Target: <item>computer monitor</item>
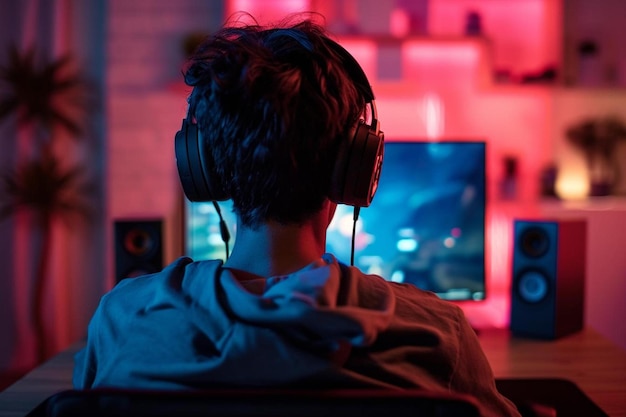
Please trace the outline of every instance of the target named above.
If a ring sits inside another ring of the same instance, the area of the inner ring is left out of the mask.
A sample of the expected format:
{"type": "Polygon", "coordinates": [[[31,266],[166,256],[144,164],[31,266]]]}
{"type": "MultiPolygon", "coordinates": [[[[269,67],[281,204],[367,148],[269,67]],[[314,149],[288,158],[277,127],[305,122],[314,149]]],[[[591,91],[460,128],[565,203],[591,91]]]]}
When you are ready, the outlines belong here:
{"type": "MultiPolygon", "coordinates": [[[[435,293],[443,299],[459,301],[485,299],[485,226],[486,204],[486,144],[482,141],[389,141],[385,141],[385,157],[378,190],[371,206],[361,209],[355,235],[354,264],[366,273],[377,274],[390,281],[407,283],[435,293]]],[[[186,254],[196,260],[225,258],[226,253],[220,232],[219,219],[212,203],[187,203],[185,232],[186,254]]],[[[351,259],[351,238],[353,226],[353,207],[339,205],[327,233],[327,250],[348,265],[351,259]]],[[[221,211],[231,231],[231,247],[234,240],[236,221],[230,201],[220,203],[221,211]]]]}

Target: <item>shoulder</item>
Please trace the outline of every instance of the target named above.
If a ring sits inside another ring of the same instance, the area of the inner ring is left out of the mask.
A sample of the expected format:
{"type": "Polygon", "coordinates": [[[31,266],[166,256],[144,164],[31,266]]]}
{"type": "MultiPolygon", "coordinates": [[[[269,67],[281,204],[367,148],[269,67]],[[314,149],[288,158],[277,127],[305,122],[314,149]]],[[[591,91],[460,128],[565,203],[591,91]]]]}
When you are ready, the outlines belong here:
{"type": "Polygon", "coordinates": [[[342,272],[342,280],[348,279],[355,282],[363,290],[369,292],[373,291],[378,292],[384,291],[392,293],[395,300],[395,316],[397,320],[436,324],[439,328],[448,328],[450,332],[456,333],[465,319],[463,310],[456,304],[442,299],[432,292],[423,290],[411,284],[390,281],[379,275],[365,273],[353,266],[349,266],[339,262],[342,272]]]}
{"type": "Polygon", "coordinates": [[[165,281],[181,277],[184,275],[186,267],[194,261],[187,257],[181,257],[176,260],[158,272],[134,277],[125,278],[120,281],[102,298],[106,299],[113,298],[119,294],[131,291],[135,292],[140,291],[145,291],[164,283],[165,281]]]}
{"type": "Polygon", "coordinates": [[[99,308],[120,308],[131,311],[151,304],[167,298],[171,298],[172,294],[182,292],[185,280],[192,279],[198,275],[215,275],[222,265],[222,260],[195,261],[187,257],[180,257],[159,272],[121,280],[118,284],[102,297],[99,308]]]}

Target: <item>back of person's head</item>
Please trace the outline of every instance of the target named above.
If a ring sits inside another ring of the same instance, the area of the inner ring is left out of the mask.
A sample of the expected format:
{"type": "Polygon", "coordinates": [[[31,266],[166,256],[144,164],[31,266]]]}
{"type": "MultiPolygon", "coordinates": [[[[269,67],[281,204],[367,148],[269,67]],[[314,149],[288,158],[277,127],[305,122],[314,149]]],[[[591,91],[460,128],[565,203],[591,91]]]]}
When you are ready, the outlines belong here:
{"type": "Polygon", "coordinates": [[[350,136],[364,112],[368,101],[361,86],[353,80],[323,27],[308,19],[266,27],[255,25],[237,25],[225,26],[202,43],[191,58],[185,73],[185,82],[194,88],[189,98],[189,118],[195,118],[205,150],[223,191],[233,200],[233,206],[243,225],[255,227],[266,221],[274,221],[285,224],[300,223],[319,210],[329,194],[332,174],[341,144],[350,136]]]}

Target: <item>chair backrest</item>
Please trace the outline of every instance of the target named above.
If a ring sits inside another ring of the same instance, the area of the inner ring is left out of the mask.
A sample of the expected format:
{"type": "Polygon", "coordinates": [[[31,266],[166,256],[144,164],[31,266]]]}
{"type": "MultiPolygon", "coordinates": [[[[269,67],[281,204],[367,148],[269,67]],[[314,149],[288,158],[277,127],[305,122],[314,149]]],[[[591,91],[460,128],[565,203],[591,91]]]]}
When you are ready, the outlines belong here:
{"type": "Polygon", "coordinates": [[[69,390],[52,395],[27,417],[102,417],[106,416],[127,417],[198,417],[202,416],[221,417],[378,417],[384,416],[405,417],[469,417],[480,416],[478,404],[474,398],[465,395],[427,392],[420,390],[265,390],[155,391],[109,389],[69,390]]]}

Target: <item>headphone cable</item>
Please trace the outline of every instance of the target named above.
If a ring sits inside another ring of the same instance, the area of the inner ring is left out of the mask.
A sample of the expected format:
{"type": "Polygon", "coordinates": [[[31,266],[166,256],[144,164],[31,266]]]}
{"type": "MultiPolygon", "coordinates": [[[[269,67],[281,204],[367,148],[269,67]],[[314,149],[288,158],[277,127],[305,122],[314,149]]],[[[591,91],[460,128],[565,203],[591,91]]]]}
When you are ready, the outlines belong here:
{"type": "Polygon", "coordinates": [[[229,246],[230,234],[226,223],[223,217],[218,203],[214,199],[212,202],[220,220],[219,222],[221,238],[225,245],[226,261],[229,257],[229,246]]]}
{"type": "Polygon", "coordinates": [[[360,207],[354,205],[353,210],[353,226],[352,230],[351,247],[351,251],[350,262],[351,266],[354,266],[355,240],[356,232],[356,225],[359,217],[360,211],[360,207]]]}

